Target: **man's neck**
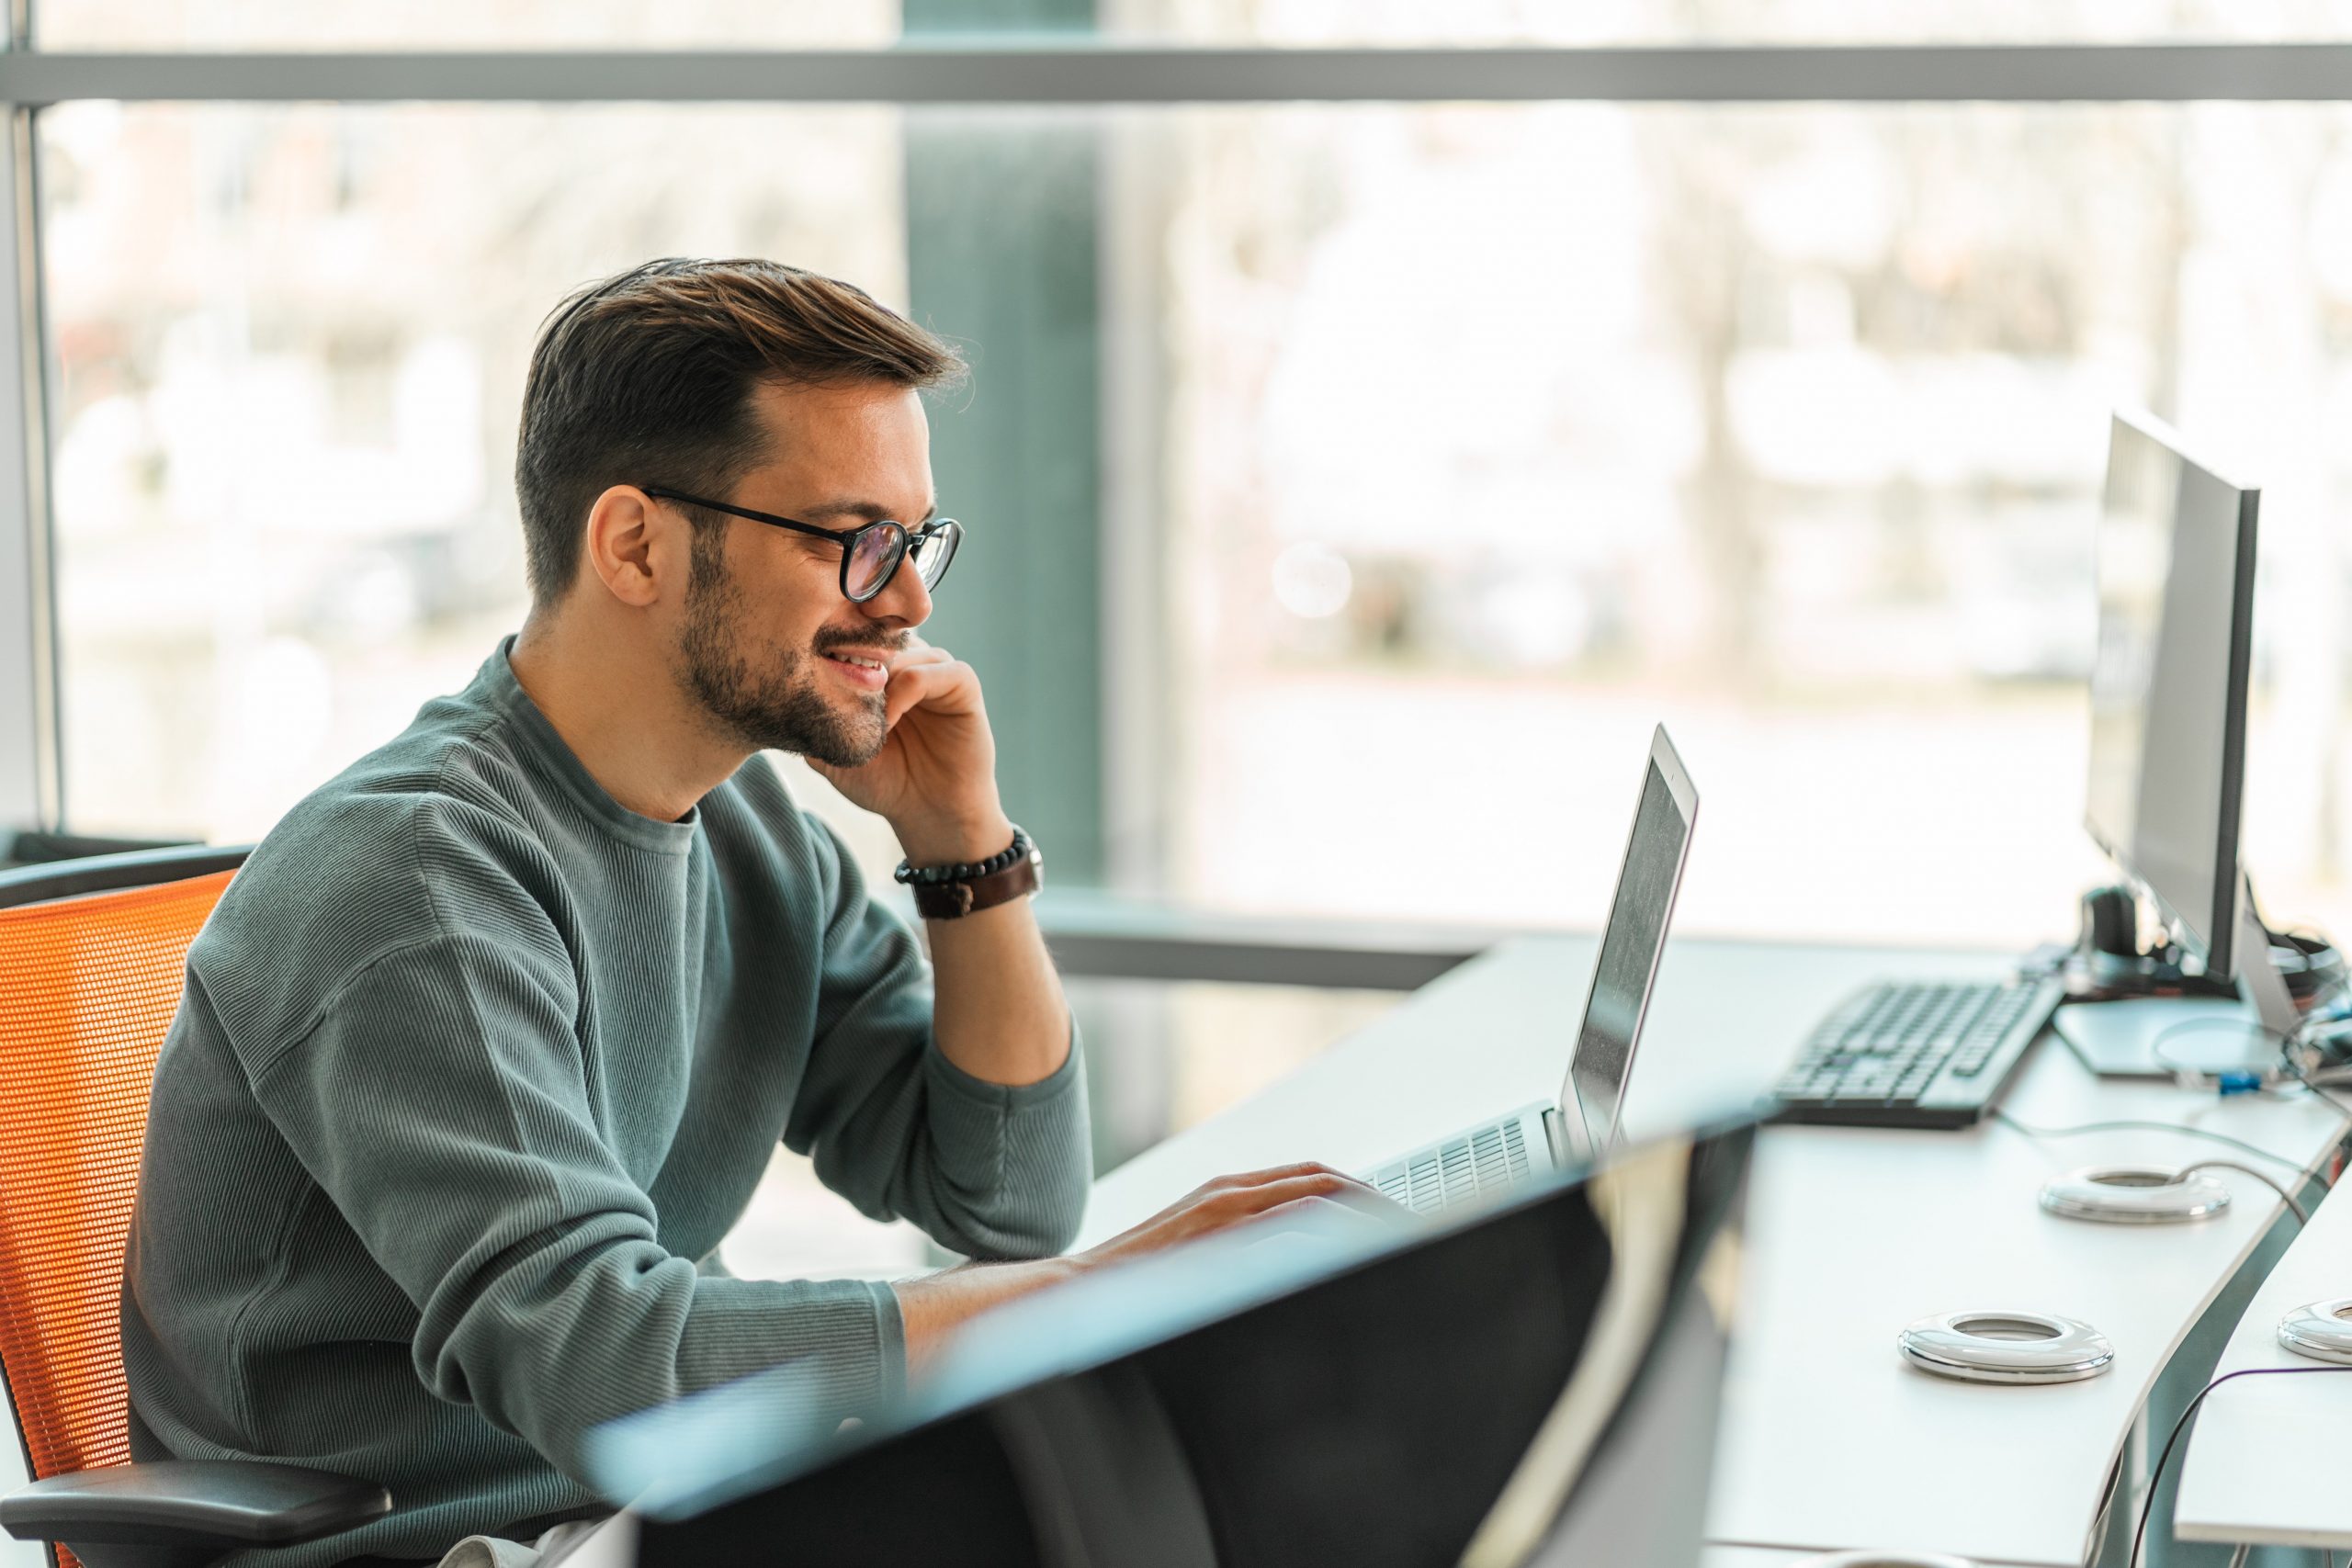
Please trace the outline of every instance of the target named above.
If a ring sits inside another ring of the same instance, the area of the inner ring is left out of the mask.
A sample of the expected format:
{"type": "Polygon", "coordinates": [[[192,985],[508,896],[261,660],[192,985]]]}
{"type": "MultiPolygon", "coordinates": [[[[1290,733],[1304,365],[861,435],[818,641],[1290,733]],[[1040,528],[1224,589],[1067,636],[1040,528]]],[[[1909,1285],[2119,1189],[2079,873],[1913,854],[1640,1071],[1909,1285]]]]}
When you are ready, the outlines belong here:
{"type": "Polygon", "coordinates": [[[657,821],[680,820],[705,795],[734,773],[750,752],[714,735],[708,722],[687,705],[666,660],[619,627],[590,628],[578,614],[552,615],[533,612],[511,649],[510,666],[517,682],[590,774],[620,806],[657,821]]]}

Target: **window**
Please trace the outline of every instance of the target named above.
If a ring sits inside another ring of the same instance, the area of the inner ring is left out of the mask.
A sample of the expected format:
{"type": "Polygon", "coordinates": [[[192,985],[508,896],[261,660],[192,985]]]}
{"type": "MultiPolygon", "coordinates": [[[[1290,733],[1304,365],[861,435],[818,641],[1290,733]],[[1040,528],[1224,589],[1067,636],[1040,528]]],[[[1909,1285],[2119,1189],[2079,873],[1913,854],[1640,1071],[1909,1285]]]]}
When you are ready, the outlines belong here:
{"type": "MultiPolygon", "coordinates": [[[[2346,796],[2339,530],[2352,463],[2325,434],[2352,412],[2352,122],[2336,107],[1679,107],[1575,105],[913,112],[884,108],[265,108],[77,104],[43,117],[48,277],[58,365],[55,487],[70,818],[85,829],[245,838],[470,671],[523,608],[508,469],[520,379],[536,322],[568,288],[654,253],[769,253],[860,280],[970,345],[978,379],[934,413],[943,496],[975,531],[941,611],[940,636],[979,663],[1006,739],[1007,793],[1054,858],[1056,875],[1245,910],[1590,925],[1607,895],[1648,725],[1673,725],[1706,794],[1684,919],[1692,931],[2012,945],[2062,931],[2099,863],[2079,828],[2092,540],[2109,406],[2151,404],[2268,483],[2248,855],[2272,908],[2352,927],[2338,834],[2346,796]]],[[[896,856],[886,832],[844,818],[877,874],[896,856]]]]}

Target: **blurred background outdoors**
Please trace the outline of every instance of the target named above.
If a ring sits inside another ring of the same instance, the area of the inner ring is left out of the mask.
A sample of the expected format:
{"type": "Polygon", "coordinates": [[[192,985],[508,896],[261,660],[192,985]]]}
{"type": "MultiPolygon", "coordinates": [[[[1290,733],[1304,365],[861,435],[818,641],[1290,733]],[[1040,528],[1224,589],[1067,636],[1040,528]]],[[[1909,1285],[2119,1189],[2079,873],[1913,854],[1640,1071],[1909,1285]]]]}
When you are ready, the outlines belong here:
{"type": "MultiPolygon", "coordinates": [[[[978,662],[1004,740],[1008,803],[1046,848],[1054,880],[1225,910],[1527,927],[1596,925],[1617,865],[1649,727],[1670,725],[1706,797],[1679,931],[2018,949],[2073,932],[2075,898],[2103,869],[2081,828],[2096,509],[2111,406],[2152,408],[2226,472],[2265,486],[2246,857],[2272,919],[2352,933],[2352,729],[2344,621],[2352,479],[2352,113],[2324,107],[1329,107],[990,112],[687,107],[196,107],[77,103],[40,117],[68,822],[77,831],[241,840],[469,674],[526,606],[510,474],[517,405],[534,329],[571,288],[655,254],[767,255],[851,279],[967,345],[976,383],[933,409],[941,505],[971,531],[943,598],[936,638],[978,662]]],[[[1859,0],[1341,6],[1323,0],[1154,0],[1105,10],[1105,29],[1200,42],[1556,42],[2352,36],[2352,6],[1974,3],[1905,7],[1901,31],[1859,0]]],[[[878,0],[809,6],[451,3],[390,7],[42,0],[44,48],[880,44],[955,20],[878,0]]],[[[1101,983],[1074,987],[1092,1042],[1105,1166],[1265,1084],[1396,999],[1387,995],[1101,983]]],[[[849,1222],[786,1160],[737,1245],[739,1268],[894,1267],[914,1243],[849,1222]]],[[[786,761],[794,785],[887,881],[890,837],[786,761]]]]}

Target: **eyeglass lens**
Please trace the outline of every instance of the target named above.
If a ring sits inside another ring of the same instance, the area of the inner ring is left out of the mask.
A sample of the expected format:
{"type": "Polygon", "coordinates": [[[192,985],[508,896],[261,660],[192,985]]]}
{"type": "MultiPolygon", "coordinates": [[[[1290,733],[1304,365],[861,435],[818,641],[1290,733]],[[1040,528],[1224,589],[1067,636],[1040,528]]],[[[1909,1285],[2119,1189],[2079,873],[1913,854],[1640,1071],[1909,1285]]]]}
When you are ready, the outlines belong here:
{"type": "Polygon", "coordinates": [[[919,574],[927,590],[938,584],[955,556],[961,537],[961,527],[953,521],[942,521],[928,536],[918,539],[910,546],[919,574]]]}
{"type": "Polygon", "coordinates": [[[880,592],[905,554],[908,536],[904,529],[895,524],[882,524],[862,531],[848,557],[844,575],[844,587],[849,598],[861,602],[880,592]]]}

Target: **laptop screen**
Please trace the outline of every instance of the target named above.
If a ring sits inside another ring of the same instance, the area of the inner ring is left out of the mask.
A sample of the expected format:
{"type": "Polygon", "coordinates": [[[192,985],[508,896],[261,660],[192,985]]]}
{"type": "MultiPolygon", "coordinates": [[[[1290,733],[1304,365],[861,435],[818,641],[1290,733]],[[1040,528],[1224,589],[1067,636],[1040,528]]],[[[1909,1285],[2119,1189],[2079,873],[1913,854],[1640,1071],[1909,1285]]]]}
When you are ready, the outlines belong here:
{"type": "Polygon", "coordinates": [[[1587,1156],[1605,1151],[1616,1128],[1622,1096],[1666,937],[1696,809],[1696,795],[1662,727],[1655,735],[1623,863],[1600,947],[1559,1110],[1573,1129],[1581,1118],[1587,1156]]]}

